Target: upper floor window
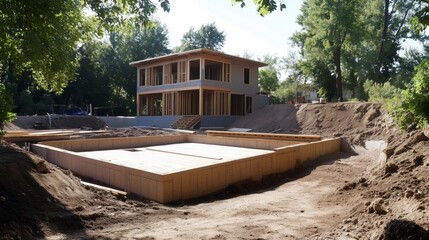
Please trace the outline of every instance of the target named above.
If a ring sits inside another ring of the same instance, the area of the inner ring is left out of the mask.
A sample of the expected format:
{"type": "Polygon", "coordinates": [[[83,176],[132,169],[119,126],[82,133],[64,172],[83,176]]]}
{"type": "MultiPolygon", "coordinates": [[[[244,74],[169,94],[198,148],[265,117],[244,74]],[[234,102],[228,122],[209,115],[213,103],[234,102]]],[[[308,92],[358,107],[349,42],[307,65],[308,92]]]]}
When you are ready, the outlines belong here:
{"type": "Polygon", "coordinates": [[[162,85],[163,83],[163,66],[159,66],[154,68],[155,72],[155,85],[162,85]]]}
{"type": "Polygon", "coordinates": [[[146,76],[146,72],[144,68],[143,69],[139,69],[139,86],[145,86],[146,76]]]}
{"type": "Polygon", "coordinates": [[[250,84],[250,69],[248,68],[244,68],[244,84],[250,84]]]}
{"type": "Polygon", "coordinates": [[[205,70],[204,68],[205,75],[205,79],[210,80],[215,80],[219,81],[221,80],[222,70],[222,63],[209,60],[205,60],[205,70]]]}
{"type": "Polygon", "coordinates": [[[189,80],[195,80],[200,79],[200,59],[195,60],[189,61],[189,80]]]}

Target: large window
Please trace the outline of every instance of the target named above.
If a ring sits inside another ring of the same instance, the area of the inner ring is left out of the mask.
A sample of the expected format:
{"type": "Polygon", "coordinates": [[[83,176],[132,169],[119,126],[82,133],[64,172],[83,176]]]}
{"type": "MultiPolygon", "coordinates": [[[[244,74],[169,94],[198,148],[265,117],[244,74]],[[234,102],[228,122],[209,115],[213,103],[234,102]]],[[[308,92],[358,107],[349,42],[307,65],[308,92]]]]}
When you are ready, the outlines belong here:
{"type": "Polygon", "coordinates": [[[244,83],[246,84],[250,84],[250,72],[249,68],[244,68],[244,83]]]}
{"type": "Polygon", "coordinates": [[[210,80],[214,80],[221,81],[222,71],[222,63],[209,60],[205,60],[205,79],[210,80]]]}

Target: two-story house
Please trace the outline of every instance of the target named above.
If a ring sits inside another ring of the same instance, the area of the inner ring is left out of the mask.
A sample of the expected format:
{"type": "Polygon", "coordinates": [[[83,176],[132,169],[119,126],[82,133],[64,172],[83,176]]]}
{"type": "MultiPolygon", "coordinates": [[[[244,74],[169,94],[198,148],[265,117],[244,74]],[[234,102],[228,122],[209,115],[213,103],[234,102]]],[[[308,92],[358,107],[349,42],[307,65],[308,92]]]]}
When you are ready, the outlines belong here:
{"type": "Polygon", "coordinates": [[[258,68],[268,65],[264,63],[235,56],[216,51],[202,48],[133,62],[129,64],[137,68],[137,116],[163,116],[174,115],[179,116],[188,115],[211,116],[240,116],[248,114],[257,109],[262,107],[268,103],[267,96],[259,94],[258,75],[258,68]]]}

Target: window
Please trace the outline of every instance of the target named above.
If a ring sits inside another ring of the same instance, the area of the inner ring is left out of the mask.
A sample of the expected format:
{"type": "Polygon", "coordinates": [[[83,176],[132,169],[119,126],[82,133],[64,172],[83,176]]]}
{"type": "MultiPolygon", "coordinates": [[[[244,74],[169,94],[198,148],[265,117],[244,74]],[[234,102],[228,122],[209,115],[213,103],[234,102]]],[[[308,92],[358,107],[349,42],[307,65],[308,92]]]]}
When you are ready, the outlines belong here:
{"type": "Polygon", "coordinates": [[[199,59],[197,60],[193,60],[189,62],[189,80],[195,80],[200,79],[200,61],[199,59]]]}
{"type": "Polygon", "coordinates": [[[205,60],[205,79],[210,80],[214,80],[221,81],[222,65],[222,63],[209,60],[205,60]]]}
{"type": "Polygon", "coordinates": [[[226,82],[230,82],[230,65],[231,64],[225,63],[223,65],[223,81],[226,82]]]}
{"type": "Polygon", "coordinates": [[[155,67],[155,85],[162,85],[163,83],[163,66],[157,66],[159,67],[155,67]]]}
{"type": "Polygon", "coordinates": [[[143,69],[139,69],[139,86],[145,86],[145,82],[146,78],[145,74],[146,72],[144,68],[143,69]]]}
{"type": "Polygon", "coordinates": [[[246,84],[250,84],[250,72],[249,68],[244,68],[244,83],[246,84]]]}
{"type": "Polygon", "coordinates": [[[171,66],[171,82],[173,83],[177,83],[178,77],[178,63],[174,62],[176,63],[172,63],[171,66]]]}

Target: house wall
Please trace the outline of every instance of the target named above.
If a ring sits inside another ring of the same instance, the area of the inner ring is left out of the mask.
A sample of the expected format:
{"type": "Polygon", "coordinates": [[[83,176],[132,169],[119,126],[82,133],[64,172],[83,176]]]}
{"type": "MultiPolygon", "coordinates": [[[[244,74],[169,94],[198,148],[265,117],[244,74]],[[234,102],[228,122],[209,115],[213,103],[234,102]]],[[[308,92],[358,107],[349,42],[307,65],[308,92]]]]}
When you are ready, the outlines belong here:
{"type": "Polygon", "coordinates": [[[171,115],[173,116],[149,116],[127,117],[97,117],[102,120],[111,128],[135,127],[137,126],[142,127],[142,126],[151,127],[155,127],[170,128],[172,124],[173,123],[178,120],[181,116],[177,116],[171,115]]]}

